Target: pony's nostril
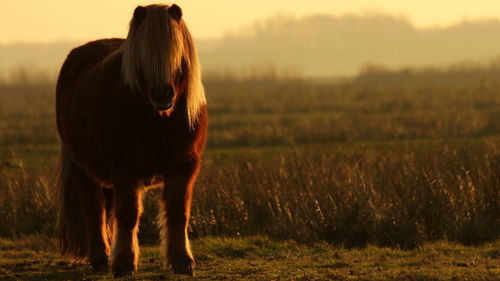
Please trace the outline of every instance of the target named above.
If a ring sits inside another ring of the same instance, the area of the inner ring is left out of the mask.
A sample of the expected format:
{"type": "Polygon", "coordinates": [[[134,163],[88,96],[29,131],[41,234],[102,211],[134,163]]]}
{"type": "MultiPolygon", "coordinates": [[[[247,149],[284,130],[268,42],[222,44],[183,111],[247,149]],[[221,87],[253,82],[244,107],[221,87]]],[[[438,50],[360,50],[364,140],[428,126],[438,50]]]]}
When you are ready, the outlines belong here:
{"type": "Polygon", "coordinates": [[[173,99],[175,91],[174,89],[171,85],[167,85],[166,87],[166,91],[165,91],[167,96],[169,99],[173,99]]]}

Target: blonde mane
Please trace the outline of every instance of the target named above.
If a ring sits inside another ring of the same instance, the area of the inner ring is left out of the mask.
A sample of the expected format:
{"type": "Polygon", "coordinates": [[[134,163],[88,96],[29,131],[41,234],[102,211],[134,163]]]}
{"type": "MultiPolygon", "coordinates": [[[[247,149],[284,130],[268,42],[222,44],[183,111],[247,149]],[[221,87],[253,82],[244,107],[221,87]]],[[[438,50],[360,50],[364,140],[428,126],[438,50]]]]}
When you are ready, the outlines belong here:
{"type": "Polygon", "coordinates": [[[171,18],[167,11],[168,6],[162,5],[151,5],[145,7],[148,12],[140,24],[134,24],[134,19],[131,20],[129,32],[123,48],[122,75],[125,82],[131,89],[141,91],[140,83],[142,78],[147,85],[162,85],[168,82],[173,82],[177,71],[182,67],[182,71],[187,83],[187,113],[189,125],[192,129],[197,121],[202,108],[206,103],[204,88],[201,79],[201,71],[196,49],[191,36],[183,20],[177,21],[171,18]]]}

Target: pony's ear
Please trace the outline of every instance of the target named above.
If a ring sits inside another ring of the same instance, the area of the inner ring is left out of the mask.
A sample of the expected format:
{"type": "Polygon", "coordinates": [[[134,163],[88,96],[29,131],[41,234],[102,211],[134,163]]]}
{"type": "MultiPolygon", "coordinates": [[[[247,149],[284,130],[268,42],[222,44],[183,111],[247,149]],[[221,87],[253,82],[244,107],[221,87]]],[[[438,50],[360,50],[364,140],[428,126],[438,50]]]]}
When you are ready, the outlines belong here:
{"type": "Polygon", "coordinates": [[[142,22],[145,17],[147,13],[147,9],[146,8],[142,6],[139,6],[134,10],[133,21],[136,25],[138,25],[142,22]]]}
{"type": "Polygon", "coordinates": [[[175,4],[174,4],[168,8],[169,15],[178,22],[181,20],[182,16],[182,11],[180,7],[175,4]]]}

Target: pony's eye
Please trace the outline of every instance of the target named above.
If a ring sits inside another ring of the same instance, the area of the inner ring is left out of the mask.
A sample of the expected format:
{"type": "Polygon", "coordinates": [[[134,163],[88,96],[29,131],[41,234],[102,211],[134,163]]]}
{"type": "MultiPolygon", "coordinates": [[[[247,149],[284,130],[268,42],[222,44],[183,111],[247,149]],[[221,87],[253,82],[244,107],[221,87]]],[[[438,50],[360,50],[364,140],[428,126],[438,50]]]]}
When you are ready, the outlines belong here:
{"type": "Polygon", "coordinates": [[[176,81],[180,81],[184,79],[185,73],[184,69],[186,69],[186,62],[183,58],[180,68],[176,71],[175,78],[176,81]]]}

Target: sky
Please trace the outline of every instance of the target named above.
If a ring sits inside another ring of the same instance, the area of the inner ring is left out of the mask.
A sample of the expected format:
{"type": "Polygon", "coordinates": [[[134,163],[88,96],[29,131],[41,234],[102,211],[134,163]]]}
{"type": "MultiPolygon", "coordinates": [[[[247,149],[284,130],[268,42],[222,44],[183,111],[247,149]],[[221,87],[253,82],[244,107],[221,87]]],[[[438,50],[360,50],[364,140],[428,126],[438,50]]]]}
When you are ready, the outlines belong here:
{"type": "MultiPolygon", "coordinates": [[[[422,28],[451,25],[464,20],[500,19],[500,0],[327,0],[209,0],[177,0],[174,2],[181,7],[186,21],[195,39],[219,38],[228,32],[233,32],[239,29],[279,14],[300,17],[317,13],[337,15],[373,13],[385,13],[406,17],[415,25],[422,28]]],[[[104,0],[0,0],[0,44],[17,42],[36,43],[45,43],[61,40],[79,40],[83,41],[106,37],[126,37],[128,26],[134,8],[138,5],[157,3],[159,1],[104,0]]]]}

